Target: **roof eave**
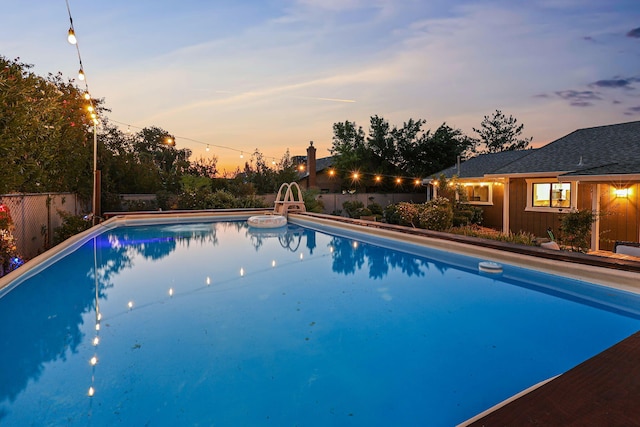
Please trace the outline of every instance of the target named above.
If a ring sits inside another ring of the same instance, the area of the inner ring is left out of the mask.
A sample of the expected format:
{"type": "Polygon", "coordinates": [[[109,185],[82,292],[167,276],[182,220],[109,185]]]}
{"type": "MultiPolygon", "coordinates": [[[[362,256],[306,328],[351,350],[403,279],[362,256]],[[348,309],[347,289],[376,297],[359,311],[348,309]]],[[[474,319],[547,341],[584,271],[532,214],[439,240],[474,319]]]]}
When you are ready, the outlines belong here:
{"type": "Polygon", "coordinates": [[[595,182],[599,182],[606,181],[604,182],[619,181],[623,180],[626,181],[640,181],[640,174],[618,174],[596,175],[576,175],[564,176],[561,178],[565,181],[595,182]]]}
{"type": "Polygon", "coordinates": [[[573,171],[552,171],[550,172],[539,172],[519,173],[489,174],[485,174],[483,178],[531,178],[540,177],[544,178],[549,177],[556,177],[573,171]]]}

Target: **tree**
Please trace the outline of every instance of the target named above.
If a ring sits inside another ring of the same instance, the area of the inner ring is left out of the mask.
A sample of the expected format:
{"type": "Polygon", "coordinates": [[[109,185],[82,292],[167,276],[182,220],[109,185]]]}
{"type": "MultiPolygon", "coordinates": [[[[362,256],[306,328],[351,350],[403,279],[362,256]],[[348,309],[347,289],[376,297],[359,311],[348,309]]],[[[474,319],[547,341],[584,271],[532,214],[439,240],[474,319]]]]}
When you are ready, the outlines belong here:
{"type": "MultiPolygon", "coordinates": [[[[333,149],[331,151],[334,156],[334,165],[349,184],[352,172],[360,170],[361,174],[360,181],[365,188],[375,186],[377,191],[394,191],[399,190],[395,182],[387,178],[380,183],[372,180],[375,175],[423,177],[428,176],[455,163],[458,157],[473,150],[476,141],[463,134],[461,130],[452,128],[444,123],[433,133],[422,128],[427,121],[410,119],[403,123],[402,127],[390,126],[387,121],[377,115],[371,117],[369,135],[365,140],[363,131],[352,122],[334,123],[333,149]]],[[[404,180],[405,186],[410,181],[404,180]]]]}
{"type": "MultiPolygon", "coordinates": [[[[22,63],[17,59],[12,61],[0,56],[0,158],[2,162],[0,169],[0,193],[17,192],[73,191],[85,196],[91,195],[92,179],[92,136],[93,128],[86,110],[87,105],[82,93],[71,81],[64,82],[60,73],[41,78],[30,71],[32,65],[22,63]]],[[[96,108],[99,101],[95,101],[96,108]]]]}
{"type": "Polygon", "coordinates": [[[369,160],[371,164],[373,159],[377,165],[385,170],[379,172],[391,172],[395,170],[398,163],[398,159],[397,142],[395,138],[397,129],[395,127],[391,130],[388,121],[376,115],[370,118],[370,126],[369,135],[366,141],[367,153],[370,153],[369,160]]]}
{"type": "Polygon", "coordinates": [[[190,164],[189,173],[193,175],[205,177],[212,179],[218,174],[217,165],[218,160],[217,156],[212,156],[208,158],[200,157],[190,164]]]}
{"type": "Polygon", "coordinates": [[[267,162],[263,154],[262,154],[257,147],[251,157],[250,161],[245,163],[245,170],[244,172],[247,180],[253,184],[256,190],[257,194],[263,194],[277,192],[276,172],[268,166],[267,162]]]}
{"type": "Polygon", "coordinates": [[[277,164],[277,170],[275,179],[277,188],[276,191],[278,190],[280,186],[284,183],[290,183],[298,179],[298,172],[296,166],[293,162],[288,148],[285,153],[277,164]]]}
{"type": "Polygon", "coordinates": [[[365,139],[365,135],[362,127],[357,127],[355,122],[344,121],[344,122],[334,123],[333,127],[334,135],[332,141],[332,147],[329,152],[334,156],[334,166],[345,176],[360,166],[360,163],[366,155],[365,139]]]}
{"type": "Polygon", "coordinates": [[[480,143],[484,145],[484,149],[479,151],[480,154],[505,151],[522,150],[527,148],[533,137],[525,138],[519,138],[525,125],[517,123],[517,119],[511,116],[507,117],[499,110],[496,110],[492,117],[484,116],[480,129],[473,128],[473,131],[479,135],[480,143]]]}
{"type": "Polygon", "coordinates": [[[420,164],[424,167],[422,176],[429,176],[450,166],[456,163],[458,157],[464,157],[473,151],[476,141],[467,136],[459,129],[452,128],[444,122],[428,139],[427,145],[422,153],[422,157],[417,157],[421,162],[420,164]]]}

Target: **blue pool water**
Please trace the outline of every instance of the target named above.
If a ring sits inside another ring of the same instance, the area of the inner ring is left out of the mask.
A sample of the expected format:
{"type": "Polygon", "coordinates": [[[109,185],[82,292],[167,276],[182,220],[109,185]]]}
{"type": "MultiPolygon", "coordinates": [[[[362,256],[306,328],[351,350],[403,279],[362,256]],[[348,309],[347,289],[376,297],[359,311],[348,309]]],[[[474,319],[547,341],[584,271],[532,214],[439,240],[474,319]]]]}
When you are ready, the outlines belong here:
{"type": "Polygon", "coordinates": [[[423,257],[385,248],[354,235],[346,238],[292,225],[280,231],[255,232],[240,221],[119,228],[106,232],[24,281],[0,298],[0,426],[54,425],[247,426],[450,426],[463,421],[527,387],[565,371],[640,329],[640,299],[635,295],[507,266],[503,275],[477,273],[477,259],[426,250],[423,257]]]}

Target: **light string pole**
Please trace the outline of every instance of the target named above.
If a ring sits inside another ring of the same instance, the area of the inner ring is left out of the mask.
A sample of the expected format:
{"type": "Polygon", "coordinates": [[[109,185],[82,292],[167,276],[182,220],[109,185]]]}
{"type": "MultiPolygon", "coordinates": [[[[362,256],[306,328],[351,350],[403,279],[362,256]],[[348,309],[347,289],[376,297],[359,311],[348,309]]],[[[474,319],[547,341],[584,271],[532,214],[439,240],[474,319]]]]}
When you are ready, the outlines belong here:
{"type": "Polygon", "coordinates": [[[89,103],[87,108],[93,123],[93,180],[92,203],[92,224],[96,225],[100,216],[101,181],[100,172],[97,167],[97,130],[98,120],[97,111],[91,97],[83,65],[78,42],[75,30],[68,0],[65,0],[70,22],[70,26],[67,37],[68,42],[76,47],[77,54],[80,68],[78,74],[78,79],[84,82],[85,86],[85,92],[84,97],[89,103]]]}

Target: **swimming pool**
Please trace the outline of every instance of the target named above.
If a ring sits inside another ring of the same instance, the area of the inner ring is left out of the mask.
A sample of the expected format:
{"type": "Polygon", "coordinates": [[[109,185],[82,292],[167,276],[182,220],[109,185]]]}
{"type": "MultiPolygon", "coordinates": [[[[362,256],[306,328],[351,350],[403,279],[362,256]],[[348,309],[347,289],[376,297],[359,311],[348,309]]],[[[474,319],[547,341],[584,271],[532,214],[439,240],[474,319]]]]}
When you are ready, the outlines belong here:
{"type": "Polygon", "coordinates": [[[640,329],[640,300],[638,295],[505,265],[502,275],[479,273],[477,259],[393,242],[394,250],[383,247],[384,240],[363,234],[339,231],[333,234],[291,223],[283,232],[250,230],[244,221],[211,221],[117,227],[96,235],[31,275],[0,298],[0,425],[324,425],[454,425],[536,383],[563,372],[640,329]]]}

